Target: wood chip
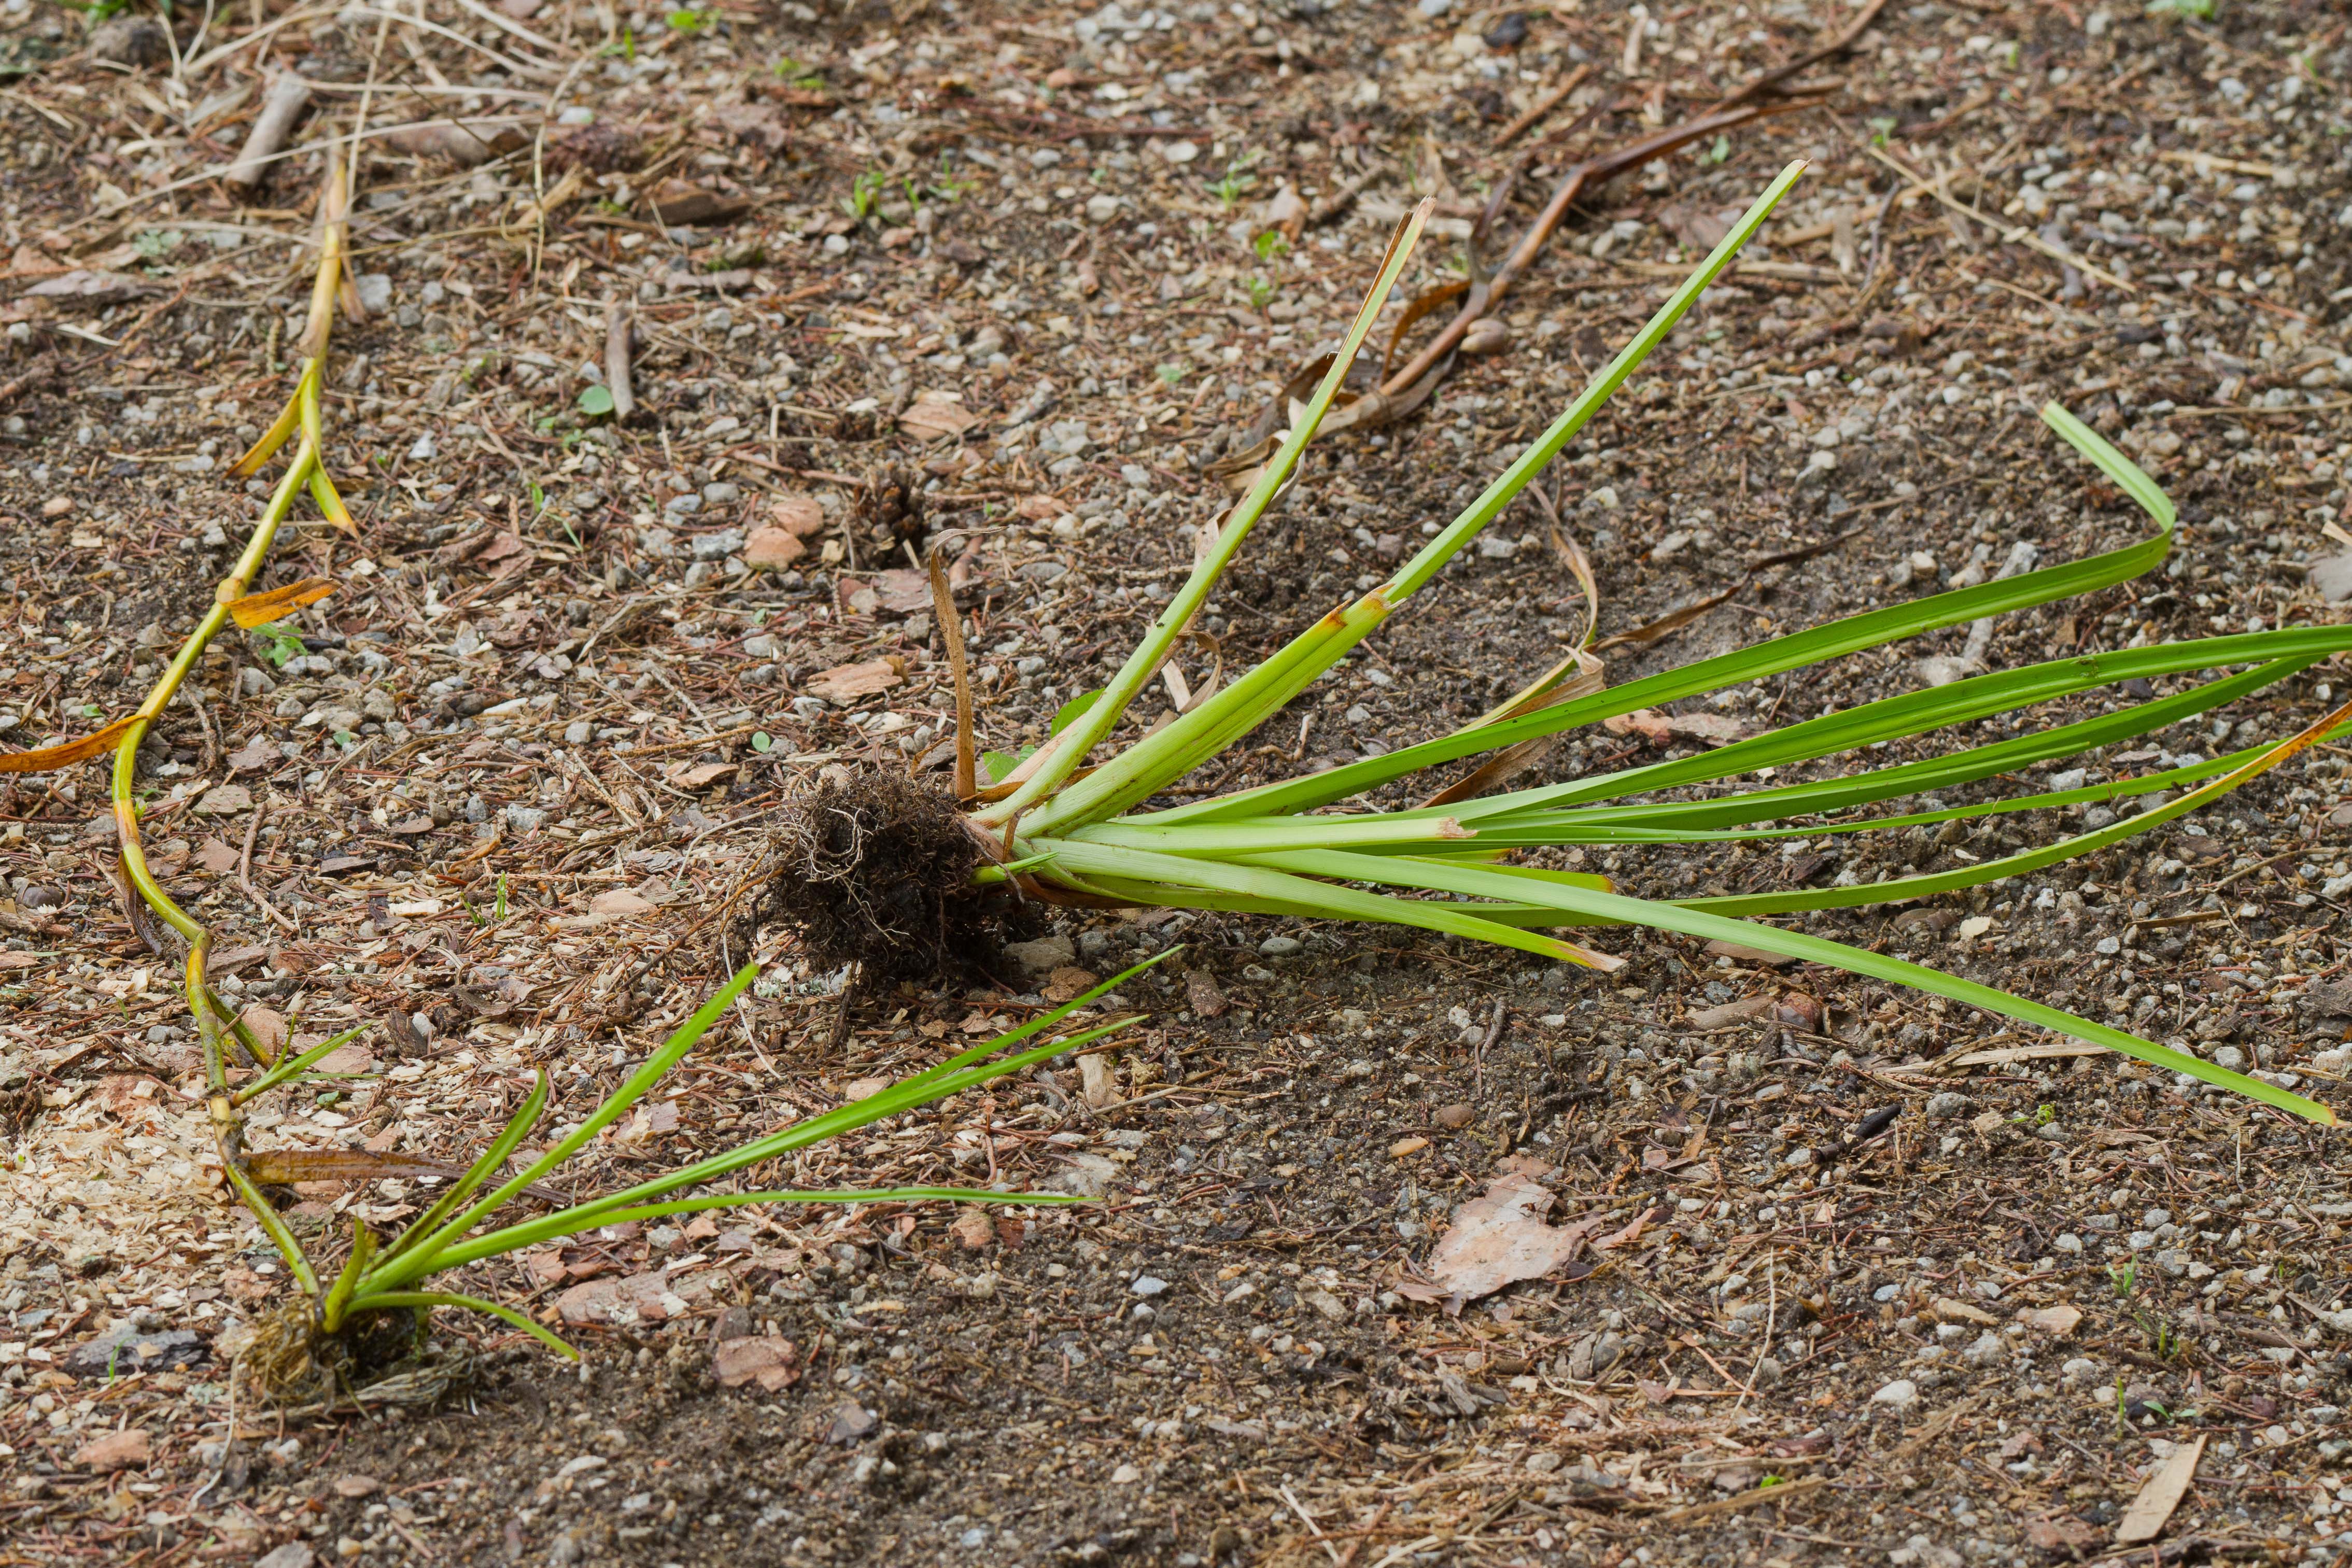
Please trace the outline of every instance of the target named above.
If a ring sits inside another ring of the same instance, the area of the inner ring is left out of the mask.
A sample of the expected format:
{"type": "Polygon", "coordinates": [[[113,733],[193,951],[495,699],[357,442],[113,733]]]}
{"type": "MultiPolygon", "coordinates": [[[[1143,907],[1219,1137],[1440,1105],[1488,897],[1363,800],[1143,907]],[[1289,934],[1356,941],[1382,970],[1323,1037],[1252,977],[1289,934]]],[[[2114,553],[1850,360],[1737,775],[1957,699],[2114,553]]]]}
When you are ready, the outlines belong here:
{"type": "Polygon", "coordinates": [[[2201,1434],[2178,1448],[2147,1479],[2116,1527],[2115,1544],[2127,1546],[2152,1541],[2162,1532],[2192,1482],[2207,1440],[2201,1434]]]}

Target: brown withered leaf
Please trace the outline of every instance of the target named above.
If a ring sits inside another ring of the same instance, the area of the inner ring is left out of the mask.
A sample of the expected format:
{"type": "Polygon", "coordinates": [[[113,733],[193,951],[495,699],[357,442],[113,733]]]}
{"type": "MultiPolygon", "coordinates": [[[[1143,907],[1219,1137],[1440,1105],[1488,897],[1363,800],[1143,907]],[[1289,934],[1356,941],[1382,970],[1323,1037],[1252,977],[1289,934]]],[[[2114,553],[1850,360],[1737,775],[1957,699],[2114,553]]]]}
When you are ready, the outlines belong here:
{"type": "MultiPolygon", "coordinates": [[[[453,1177],[463,1175],[462,1167],[425,1156],[341,1148],[312,1150],[269,1150],[250,1152],[244,1160],[247,1173],[258,1185],[286,1186],[316,1181],[368,1181],[432,1176],[453,1177]]],[[[563,1195],[540,1183],[524,1188],[527,1195],[558,1205],[570,1201],[563,1195]]]]}
{"type": "Polygon", "coordinates": [[[1461,1302],[1479,1299],[1511,1283],[1541,1277],[1570,1260],[1586,1243],[1598,1223],[1588,1219],[1563,1226],[1552,1226],[1543,1218],[1554,1204],[1554,1195],[1539,1184],[1536,1175],[1549,1168],[1541,1162],[1516,1155],[1489,1184],[1485,1194],[1464,1206],[1432,1253],[1428,1271],[1432,1283],[1402,1279],[1395,1286],[1399,1292],[1419,1301],[1461,1302]]]}
{"type": "Polygon", "coordinates": [[[899,667],[887,657],[835,667],[820,673],[808,683],[808,692],[833,701],[845,703],[883,692],[902,684],[903,674],[899,667]]]}

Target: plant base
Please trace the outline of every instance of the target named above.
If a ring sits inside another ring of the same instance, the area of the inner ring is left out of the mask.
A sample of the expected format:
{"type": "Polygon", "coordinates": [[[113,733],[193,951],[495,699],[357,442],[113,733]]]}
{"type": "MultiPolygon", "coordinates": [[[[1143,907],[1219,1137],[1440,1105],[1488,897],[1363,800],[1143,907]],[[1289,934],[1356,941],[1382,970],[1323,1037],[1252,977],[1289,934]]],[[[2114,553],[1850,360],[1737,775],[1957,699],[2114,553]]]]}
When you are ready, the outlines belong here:
{"type": "Polygon", "coordinates": [[[476,1360],[469,1347],[426,1344],[423,1313],[405,1309],[355,1316],[334,1334],[320,1333],[313,1303],[299,1296],[284,1302],[257,1321],[253,1337],[236,1357],[234,1374],[241,1396],[264,1408],[284,1411],[327,1408],[356,1400],[364,1405],[425,1406],[472,1380],[476,1360]]]}
{"type": "Polygon", "coordinates": [[[993,953],[1017,912],[1009,896],[975,888],[971,877],[982,856],[955,802],[948,794],[915,780],[871,773],[845,783],[829,782],[785,807],[773,835],[773,874],[751,916],[757,924],[780,924],[796,934],[812,967],[825,970],[857,962],[866,978],[929,977],[979,965],[993,953]]]}

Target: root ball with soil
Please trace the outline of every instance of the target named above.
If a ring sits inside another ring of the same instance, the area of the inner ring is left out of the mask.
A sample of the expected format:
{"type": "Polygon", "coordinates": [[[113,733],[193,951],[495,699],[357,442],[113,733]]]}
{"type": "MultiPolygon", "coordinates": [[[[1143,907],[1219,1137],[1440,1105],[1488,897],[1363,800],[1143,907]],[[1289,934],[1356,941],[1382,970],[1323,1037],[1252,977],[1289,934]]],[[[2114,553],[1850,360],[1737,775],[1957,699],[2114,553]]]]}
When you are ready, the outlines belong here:
{"type": "Polygon", "coordinates": [[[357,1397],[365,1404],[429,1406],[473,1378],[474,1353],[461,1342],[451,1347],[427,1341],[425,1312],[407,1308],[352,1313],[333,1332],[322,1328],[316,1302],[305,1295],[287,1299],[257,1321],[252,1336],[236,1358],[235,1374],[241,1396],[261,1407],[280,1410],[331,1406],[357,1397]]]}
{"type": "Polygon", "coordinates": [[[752,917],[792,929],[813,968],[832,970],[855,962],[866,978],[938,975],[983,963],[1003,935],[1013,911],[1005,895],[973,883],[983,852],[951,797],[918,780],[871,773],[845,781],[832,779],[786,807],[774,831],[772,878],[752,917]]]}

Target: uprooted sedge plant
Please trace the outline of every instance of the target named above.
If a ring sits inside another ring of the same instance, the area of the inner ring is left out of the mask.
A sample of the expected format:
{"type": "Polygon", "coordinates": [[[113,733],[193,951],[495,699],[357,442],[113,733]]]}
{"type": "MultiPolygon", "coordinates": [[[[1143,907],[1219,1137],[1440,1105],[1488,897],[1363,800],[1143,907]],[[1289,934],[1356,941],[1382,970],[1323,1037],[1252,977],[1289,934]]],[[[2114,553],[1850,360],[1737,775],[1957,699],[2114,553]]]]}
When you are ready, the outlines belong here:
{"type": "MultiPolygon", "coordinates": [[[[512,1305],[431,1287],[435,1277],[604,1226],[724,1208],[779,1203],[884,1204],[943,1201],[1039,1205],[1081,1201],[1075,1195],[919,1186],[862,1190],[764,1189],[677,1196],[1093,1044],[1137,1022],[1135,1015],[1116,1018],[1015,1050],[1180,949],[1171,948],[1026,1023],[862,1099],[606,1196],[485,1229],[493,1216],[550,1176],[660,1084],[759,974],[747,964],[595,1109],[519,1173],[500,1173],[548,1110],[551,1085],[544,1071],[506,1125],[463,1176],[388,1241],[354,1219],[349,1250],[339,1273],[324,1274],[289,1235],[278,1240],[296,1291],[260,1322],[238,1363],[247,1388],[279,1406],[329,1403],[356,1394],[376,1400],[405,1402],[435,1396],[465,1371],[468,1354],[458,1346],[429,1353],[423,1344],[425,1313],[437,1305],[493,1314],[570,1357],[575,1350],[512,1305]]],[[[243,1100],[295,1080],[328,1045],[280,1063],[239,1092],[243,1100]]]]}
{"type": "Polygon", "coordinates": [[[2060,407],[2042,411],[2053,429],[2150,516],[2155,537],[2090,559],[1872,611],[1608,690],[1581,647],[1516,696],[1448,736],[1307,777],[1150,809],[1154,798],[1244,740],[1366,638],[1500,514],[1653,351],[1804,172],[1787,168],[1637,335],[1499,477],[1386,581],[1336,609],[1223,689],[1198,692],[1180,714],[1099,755],[1296,467],[1405,264],[1430,207],[1405,220],[1323,382],[1174,596],[1108,686],[1066,706],[1049,738],[1005,778],[982,787],[973,776],[971,706],[956,616],[934,563],[934,592],[959,695],[958,802],[894,786],[880,802],[858,786],[830,785],[789,812],[770,912],[798,926],[817,961],[883,963],[948,946],[991,888],[1083,907],[1175,906],[1416,925],[1608,971],[1622,961],[1546,929],[1634,924],[1832,966],[2085,1040],[2326,1124],[2333,1113],[2278,1086],[2007,992],[1753,918],[1920,898],[2019,875],[2111,845],[2202,806],[2350,725],[2352,704],[2276,744],[2098,786],[1876,818],[1858,814],[1878,802],[1973,783],[2158,730],[2265,689],[2352,645],[2352,627],[2303,627],[2108,652],[1970,677],[1783,727],[1713,751],[1538,788],[1499,790],[1564,730],[2104,587],[2158,566],[2170,549],[2174,507],[2147,475],[2060,407]],[[2178,791],[2179,798],[2056,842],[1944,872],[1865,883],[1666,902],[1622,895],[1605,877],[1508,862],[1514,852],[1555,846],[1630,846],[1843,834],[2178,791]],[[2126,682],[2194,674],[2214,678],[2116,711],[1921,760],[1877,766],[1868,749],[2126,682]],[[1499,755],[1412,810],[1372,810],[1368,793],[1478,753],[1499,755]],[[1774,771],[1834,758],[1855,758],[1843,776],[1769,785],[1774,771]],[[1722,790],[1703,800],[1663,798],[1701,785],[1722,790]]]}

